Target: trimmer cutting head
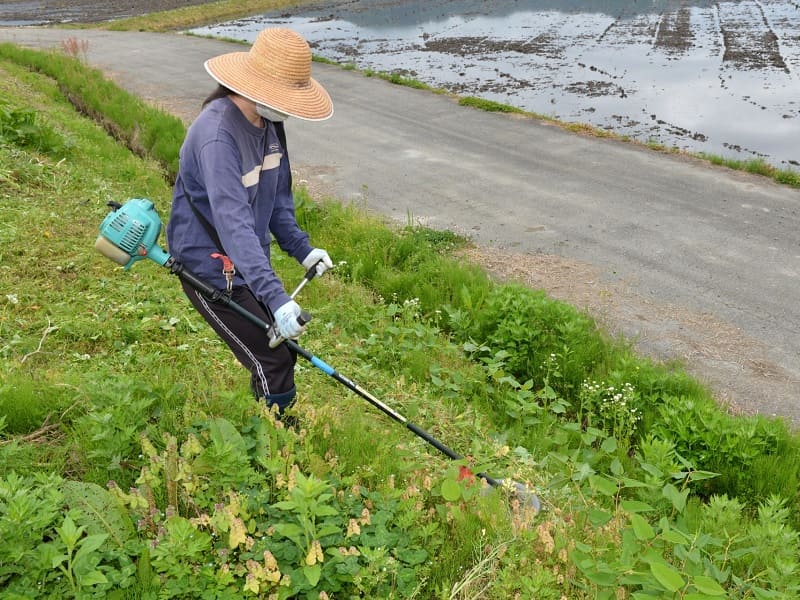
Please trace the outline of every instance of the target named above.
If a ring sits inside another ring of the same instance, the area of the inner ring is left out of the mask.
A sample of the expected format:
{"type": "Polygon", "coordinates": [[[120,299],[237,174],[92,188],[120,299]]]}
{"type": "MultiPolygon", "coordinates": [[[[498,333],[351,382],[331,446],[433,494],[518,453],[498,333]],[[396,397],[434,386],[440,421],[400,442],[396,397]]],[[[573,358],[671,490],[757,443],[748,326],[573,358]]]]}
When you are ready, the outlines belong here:
{"type": "Polygon", "coordinates": [[[162,224],[151,200],[144,199],[131,199],[123,205],[113,202],[107,203],[112,209],[100,225],[100,233],[95,243],[95,248],[105,256],[128,269],[138,260],[149,258],[163,267],[172,257],[157,244],[162,224]]]}
{"type": "Polygon", "coordinates": [[[541,501],[534,491],[524,484],[511,479],[496,479],[489,477],[484,474],[483,476],[489,485],[485,487],[483,493],[487,493],[493,489],[499,489],[504,491],[510,501],[515,501],[518,508],[530,515],[536,515],[542,510],[541,501]]]}
{"type": "Polygon", "coordinates": [[[533,510],[536,514],[541,511],[541,503],[537,495],[525,485],[519,482],[512,480],[501,480],[504,487],[508,486],[513,497],[517,499],[522,507],[529,510],[533,510]]]}

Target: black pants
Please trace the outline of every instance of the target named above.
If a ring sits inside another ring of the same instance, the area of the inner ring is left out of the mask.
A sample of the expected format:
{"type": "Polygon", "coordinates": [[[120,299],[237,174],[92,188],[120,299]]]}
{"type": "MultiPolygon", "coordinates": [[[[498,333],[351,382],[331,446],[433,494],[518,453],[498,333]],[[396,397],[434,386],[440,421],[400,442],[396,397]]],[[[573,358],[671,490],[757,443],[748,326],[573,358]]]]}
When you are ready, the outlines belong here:
{"type": "MultiPolygon", "coordinates": [[[[263,398],[269,405],[276,404],[281,413],[293,403],[295,395],[294,368],[297,357],[284,343],[273,349],[269,347],[268,337],[266,332],[225,304],[212,302],[188,284],[182,281],[183,288],[190,301],[220,337],[230,348],[239,362],[251,372],[251,388],[257,399],[263,398]]],[[[247,286],[235,286],[232,291],[231,300],[249,312],[268,323],[274,322],[270,310],[257,300],[247,286]]]]}

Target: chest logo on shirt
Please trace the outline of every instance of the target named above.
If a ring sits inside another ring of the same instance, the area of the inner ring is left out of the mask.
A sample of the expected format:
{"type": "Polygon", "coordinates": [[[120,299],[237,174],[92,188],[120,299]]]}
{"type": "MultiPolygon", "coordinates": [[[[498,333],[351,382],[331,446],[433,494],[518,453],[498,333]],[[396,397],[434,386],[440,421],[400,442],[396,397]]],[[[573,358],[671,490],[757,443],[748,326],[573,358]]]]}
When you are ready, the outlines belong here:
{"type": "Polygon", "coordinates": [[[283,155],[280,151],[280,146],[276,144],[269,146],[269,153],[265,155],[262,164],[256,166],[242,176],[242,184],[247,188],[257,185],[259,181],[261,171],[271,170],[279,167],[283,155]]]}

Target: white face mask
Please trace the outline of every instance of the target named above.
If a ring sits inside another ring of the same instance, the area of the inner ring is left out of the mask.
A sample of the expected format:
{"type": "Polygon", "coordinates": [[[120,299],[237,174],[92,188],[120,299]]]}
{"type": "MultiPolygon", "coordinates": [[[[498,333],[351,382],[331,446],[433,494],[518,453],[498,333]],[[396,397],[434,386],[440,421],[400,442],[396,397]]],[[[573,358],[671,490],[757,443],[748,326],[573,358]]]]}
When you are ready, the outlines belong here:
{"type": "Polygon", "coordinates": [[[281,122],[286,120],[289,116],[288,114],[278,111],[269,107],[265,105],[256,103],[256,112],[262,117],[270,121],[275,122],[281,122]]]}

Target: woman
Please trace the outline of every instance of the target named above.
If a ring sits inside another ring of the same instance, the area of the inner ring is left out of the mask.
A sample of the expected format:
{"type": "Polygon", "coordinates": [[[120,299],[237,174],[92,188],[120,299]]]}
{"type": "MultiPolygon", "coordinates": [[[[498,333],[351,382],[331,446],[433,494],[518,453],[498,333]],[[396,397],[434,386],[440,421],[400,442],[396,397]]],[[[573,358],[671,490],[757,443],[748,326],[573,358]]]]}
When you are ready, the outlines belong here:
{"type": "MultiPolygon", "coordinates": [[[[304,332],[298,304],[288,296],[270,263],[270,242],[273,236],[282,250],[309,269],[315,265],[319,276],[333,265],[327,251],[312,247],[296,221],[283,121],[290,116],[315,122],[329,118],[333,112],[331,100],[322,86],[311,77],[311,49],[298,33],[278,27],[261,31],[249,51],[229,53],[206,60],[205,69],[219,86],[204,102],[202,112],[190,127],[182,147],[167,236],[170,253],[195,274],[227,292],[236,303],[271,324],[282,338],[295,338],[304,332]]],[[[251,373],[251,387],[257,398],[277,407],[280,414],[293,403],[295,395],[294,368],[296,357],[284,343],[271,350],[265,332],[222,303],[215,304],[184,282],[184,290],[194,306],[251,373]]]]}

